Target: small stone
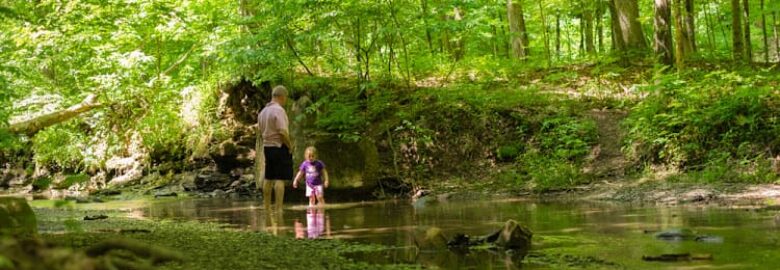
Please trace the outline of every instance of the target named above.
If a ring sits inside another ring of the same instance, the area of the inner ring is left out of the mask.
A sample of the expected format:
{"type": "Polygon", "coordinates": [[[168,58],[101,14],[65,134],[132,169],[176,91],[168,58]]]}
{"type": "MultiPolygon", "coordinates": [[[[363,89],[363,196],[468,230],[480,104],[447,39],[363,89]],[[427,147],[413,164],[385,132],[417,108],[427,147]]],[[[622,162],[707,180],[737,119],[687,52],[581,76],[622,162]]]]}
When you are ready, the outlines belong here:
{"type": "Polygon", "coordinates": [[[105,215],[92,215],[90,216],[86,216],[82,219],[87,220],[99,220],[106,219],[109,217],[105,215]]]}
{"type": "Polygon", "coordinates": [[[211,193],[211,197],[216,198],[224,198],[226,194],[225,191],[224,191],[220,189],[216,189],[211,193]]]}

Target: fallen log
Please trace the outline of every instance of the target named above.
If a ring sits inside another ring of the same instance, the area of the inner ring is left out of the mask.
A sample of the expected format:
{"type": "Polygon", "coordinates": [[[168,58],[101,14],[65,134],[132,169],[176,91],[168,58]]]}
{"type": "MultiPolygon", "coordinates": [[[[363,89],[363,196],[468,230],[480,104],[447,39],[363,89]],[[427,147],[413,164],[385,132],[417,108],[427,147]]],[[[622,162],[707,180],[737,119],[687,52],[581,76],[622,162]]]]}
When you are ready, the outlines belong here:
{"type": "Polygon", "coordinates": [[[103,106],[103,104],[97,103],[95,95],[91,94],[80,103],[72,106],[66,109],[36,117],[32,119],[11,124],[8,129],[11,133],[18,134],[32,135],[45,128],[74,118],[84,113],[103,106]]]}

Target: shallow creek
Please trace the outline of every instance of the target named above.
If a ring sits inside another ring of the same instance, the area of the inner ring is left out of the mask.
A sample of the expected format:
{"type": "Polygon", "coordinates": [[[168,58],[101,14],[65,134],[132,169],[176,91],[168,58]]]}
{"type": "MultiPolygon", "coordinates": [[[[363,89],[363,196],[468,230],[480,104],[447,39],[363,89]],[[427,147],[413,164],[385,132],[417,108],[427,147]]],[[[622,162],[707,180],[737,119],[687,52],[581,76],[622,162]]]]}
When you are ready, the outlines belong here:
{"type": "Polygon", "coordinates": [[[565,201],[547,202],[521,199],[473,200],[450,202],[428,202],[390,201],[343,203],[330,204],[324,209],[310,209],[301,205],[287,205],[283,211],[271,213],[263,210],[259,202],[210,199],[189,199],[154,203],[142,209],[143,215],[155,219],[204,220],[225,223],[239,229],[268,232],[283,237],[341,239],[387,245],[395,248],[373,254],[352,254],[352,258],[380,263],[414,263],[433,268],[452,269],[544,269],[564,267],[635,269],[775,269],[780,263],[780,219],[777,211],[766,211],[695,206],[679,206],[663,207],[599,202],[565,201]],[[530,228],[534,232],[532,253],[521,262],[501,252],[479,250],[465,254],[452,252],[445,249],[418,249],[417,245],[425,231],[432,227],[439,227],[448,237],[458,233],[473,235],[483,235],[498,229],[507,219],[514,219],[530,228]],[[666,241],[656,239],[655,233],[674,228],[689,228],[699,235],[709,236],[715,241],[666,241]],[[713,260],[675,262],[646,262],[641,257],[683,253],[711,255],[713,260]]]}

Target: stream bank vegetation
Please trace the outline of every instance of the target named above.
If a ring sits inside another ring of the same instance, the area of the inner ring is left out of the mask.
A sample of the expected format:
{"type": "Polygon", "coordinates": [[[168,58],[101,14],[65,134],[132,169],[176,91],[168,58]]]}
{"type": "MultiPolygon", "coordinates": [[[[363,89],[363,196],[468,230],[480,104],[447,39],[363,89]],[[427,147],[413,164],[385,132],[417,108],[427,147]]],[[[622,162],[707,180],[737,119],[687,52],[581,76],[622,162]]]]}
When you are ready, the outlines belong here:
{"type": "MultiPolygon", "coordinates": [[[[0,141],[0,191],[56,198],[86,192],[99,195],[131,190],[163,196],[192,192],[232,198],[254,196],[255,118],[276,83],[290,88],[292,131],[299,144],[334,144],[350,152],[334,152],[334,164],[356,166],[340,179],[364,177],[344,185],[348,189],[363,183],[380,196],[408,196],[427,189],[442,193],[473,190],[546,196],[553,192],[598,188],[613,189],[645,183],[680,183],[691,186],[777,184],[780,167],[780,84],[780,1],[611,0],[341,1],[226,1],[222,0],[108,1],[9,1],[0,1],[0,141]]],[[[175,243],[181,230],[215,235],[242,245],[251,241],[268,241],[270,247],[296,246],[300,243],[259,234],[250,235],[176,223],[144,222],[143,226],[157,226],[161,239],[175,243]]],[[[52,241],[76,247],[111,234],[72,233],[46,236],[52,241]]],[[[329,246],[341,244],[314,241],[326,251],[322,256],[328,266],[353,265],[329,246]]],[[[195,246],[179,246],[192,252],[198,266],[220,261],[205,261],[203,245],[195,246]]],[[[272,266],[288,267],[290,255],[266,260],[272,266]]],[[[225,260],[235,254],[223,249],[225,260]]],[[[236,265],[253,261],[227,260],[236,265]]]]}
{"type": "Polygon", "coordinates": [[[123,3],[5,1],[1,6],[0,54],[6,61],[0,65],[0,155],[3,189],[27,192],[67,188],[93,191],[142,182],[145,175],[160,174],[153,185],[162,185],[180,173],[214,165],[236,176],[249,171],[253,157],[253,117],[266,101],[268,89],[274,84],[288,84],[299,108],[294,121],[305,131],[306,142],[328,140],[376,144],[378,179],[414,190],[458,182],[488,183],[516,191],[530,190],[538,192],[564,190],[607,178],[633,179],[659,171],[672,171],[672,181],[767,183],[776,181],[778,148],[776,119],[778,43],[777,1],[748,2],[660,1],[651,4],[634,1],[510,1],[395,1],[345,1],[313,6],[308,1],[287,1],[283,3],[146,1],[123,3]],[[611,172],[599,167],[601,162],[614,167],[611,172]],[[608,130],[617,122],[619,130],[608,130]]]}

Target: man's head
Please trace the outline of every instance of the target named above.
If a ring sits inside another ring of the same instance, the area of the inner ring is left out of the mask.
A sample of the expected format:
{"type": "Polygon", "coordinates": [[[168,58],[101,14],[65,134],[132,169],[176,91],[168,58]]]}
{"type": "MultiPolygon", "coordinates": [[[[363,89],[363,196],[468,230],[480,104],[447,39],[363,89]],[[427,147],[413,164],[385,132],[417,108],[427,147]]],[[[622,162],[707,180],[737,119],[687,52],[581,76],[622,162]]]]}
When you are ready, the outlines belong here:
{"type": "Polygon", "coordinates": [[[286,87],[281,85],[277,85],[279,86],[274,87],[272,91],[272,100],[278,103],[283,106],[284,106],[287,100],[288,92],[286,87]]]}

